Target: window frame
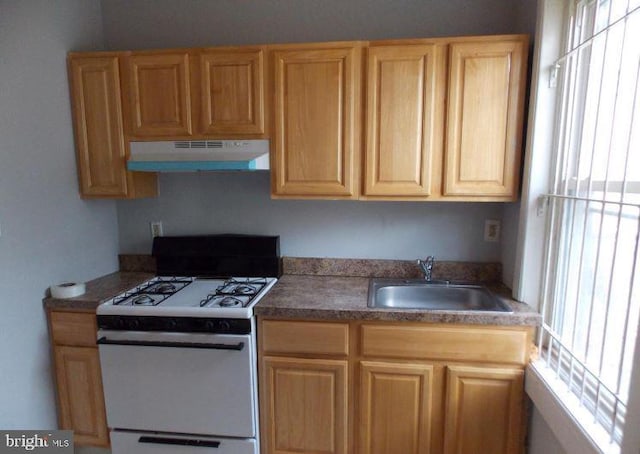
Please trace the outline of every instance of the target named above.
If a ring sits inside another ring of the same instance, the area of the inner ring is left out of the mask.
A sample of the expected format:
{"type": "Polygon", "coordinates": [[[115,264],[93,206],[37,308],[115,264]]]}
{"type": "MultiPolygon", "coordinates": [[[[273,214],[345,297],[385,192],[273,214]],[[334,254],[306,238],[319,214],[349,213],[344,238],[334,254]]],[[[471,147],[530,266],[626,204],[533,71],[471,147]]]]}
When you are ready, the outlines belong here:
{"type": "MultiPolygon", "coordinates": [[[[513,285],[514,297],[540,310],[542,298],[543,269],[545,261],[544,245],[548,227],[546,217],[547,201],[545,197],[554,181],[552,170],[556,157],[553,153],[555,133],[554,119],[559,95],[558,88],[551,86],[552,69],[558,56],[563,54],[566,32],[564,24],[569,2],[562,0],[538,0],[536,31],[529,117],[529,133],[527,138],[515,268],[513,285]]],[[[545,377],[541,367],[534,362],[527,368],[526,389],[540,413],[546,421],[560,443],[567,452],[595,453],[604,452],[602,445],[593,434],[593,428],[567,400],[566,385],[558,386],[552,382],[552,377],[545,377]]],[[[627,427],[636,427],[640,422],[640,335],[637,337],[626,420],[627,427]]],[[[626,430],[622,442],[622,453],[637,454],[640,443],[640,431],[626,430]]]]}

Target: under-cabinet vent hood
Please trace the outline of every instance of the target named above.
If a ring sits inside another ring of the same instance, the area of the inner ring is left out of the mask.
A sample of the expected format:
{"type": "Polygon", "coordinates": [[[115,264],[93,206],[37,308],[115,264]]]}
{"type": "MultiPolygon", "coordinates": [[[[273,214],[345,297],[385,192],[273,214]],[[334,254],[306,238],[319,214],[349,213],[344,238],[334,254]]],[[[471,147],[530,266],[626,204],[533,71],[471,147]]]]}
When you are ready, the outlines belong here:
{"type": "Polygon", "coordinates": [[[269,170],[269,140],[199,140],[193,141],[130,142],[130,157],[127,163],[128,170],[137,171],[162,172],[220,171],[244,171],[269,170]]]}

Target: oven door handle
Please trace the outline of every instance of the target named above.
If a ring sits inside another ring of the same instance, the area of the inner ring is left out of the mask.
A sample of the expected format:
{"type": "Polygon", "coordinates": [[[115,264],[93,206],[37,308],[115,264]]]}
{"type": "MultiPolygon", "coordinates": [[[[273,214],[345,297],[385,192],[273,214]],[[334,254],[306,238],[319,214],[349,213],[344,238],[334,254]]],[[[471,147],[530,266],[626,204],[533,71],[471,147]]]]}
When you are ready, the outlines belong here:
{"type": "Polygon", "coordinates": [[[177,342],[155,341],[120,340],[107,339],[106,337],[100,337],[95,344],[99,345],[114,345],[131,346],[154,347],[192,348],[201,349],[231,350],[240,351],[244,349],[245,343],[240,341],[236,344],[212,343],[177,342]]]}
{"type": "Polygon", "coordinates": [[[138,441],[140,443],[148,443],[157,444],[174,445],[196,447],[219,448],[221,443],[218,441],[214,441],[199,439],[191,439],[175,438],[165,437],[145,436],[141,436],[138,441]]]}

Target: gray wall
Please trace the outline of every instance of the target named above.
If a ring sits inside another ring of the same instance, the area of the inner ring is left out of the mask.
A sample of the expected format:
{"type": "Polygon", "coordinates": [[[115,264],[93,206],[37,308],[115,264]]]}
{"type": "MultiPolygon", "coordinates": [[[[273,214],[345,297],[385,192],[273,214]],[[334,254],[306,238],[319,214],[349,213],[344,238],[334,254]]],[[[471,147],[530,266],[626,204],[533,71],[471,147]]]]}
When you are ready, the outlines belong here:
{"type": "Polygon", "coordinates": [[[266,171],[253,173],[226,173],[160,174],[161,196],[155,199],[119,202],[120,249],[127,252],[150,253],[150,234],[149,221],[163,221],[165,235],[232,232],[239,233],[280,234],[282,254],[290,256],[406,259],[435,254],[437,258],[455,260],[500,261],[500,245],[483,241],[484,218],[501,218],[502,204],[406,203],[384,202],[270,200],[269,175],[266,171]]]}
{"type": "Polygon", "coordinates": [[[45,316],[41,300],[49,285],[68,280],[83,281],[117,269],[117,227],[115,203],[111,201],[81,201],[78,194],[65,56],[69,49],[99,49],[102,44],[100,5],[97,0],[0,0],[0,310],[0,425],[3,429],[56,428],[49,345],[45,316]]]}
{"type": "Polygon", "coordinates": [[[102,5],[106,45],[111,49],[150,48],[315,41],[373,39],[529,32],[527,21],[520,18],[529,16],[529,11],[535,11],[535,0],[288,0],[190,0],[186,1],[164,0],[102,0],[102,5]]]}
{"type": "MultiPolygon", "coordinates": [[[[229,231],[280,234],[283,254],[297,256],[359,257],[409,259],[432,253],[441,259],[489,261],[514,260],[510,253],[503,257],[501,243],[486,243],[482,240],[484,219],[502,219],[504,207],[500,204],[412,203],[405,202],[385,203],[330,201],[270,201],[268,179],[260,175],[187,175],[162,175],[160,198],[151,200],[118,202],[118,211],[121,252],[150,252],[149,221],[159,220],[165,223],[165,234],[203,233],[229,231]]],[[[390,2],[386,0],[269,0],[265,1],[231,0],[177,2],[170,0],[102,0],[103,19],[106,45],[111,49],[135,49],[211,45],[365,39],[532,32],[535,19],[535,2],[531,0],[436,1],[408,0],[390,2]]],[[[505,227],[508,251],[514,250],[513,216],[505,227]]],[[[509,282],[513,263],[505,263],[509,282]]]]}
{"type": "Polygon", "coordinates": [[[534,407],[532,412],[528,438],[529,439],[528,454],[566,454],[566,452],[561,445],[544,419],[536,408],[534,407]]]}

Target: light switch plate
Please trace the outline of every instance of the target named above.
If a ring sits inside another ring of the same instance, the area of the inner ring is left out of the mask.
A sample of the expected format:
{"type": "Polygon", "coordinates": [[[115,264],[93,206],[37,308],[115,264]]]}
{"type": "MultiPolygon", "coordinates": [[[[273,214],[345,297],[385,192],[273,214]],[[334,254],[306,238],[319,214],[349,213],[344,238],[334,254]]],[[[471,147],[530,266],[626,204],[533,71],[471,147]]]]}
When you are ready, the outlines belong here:
{"type": "Polygon", "coordinates": [[[484,233],[484,241],[489,242],[497,242],[500,240],[500,236],[501,224],[499,220],[485,220],[484,233]]]}
{"type": "Polygon", "coordinates": [[[161,236],[163,236],[163,232],[162,223],[161,221],[151,221],[150,224],[151,237],[153,238],[161,236]]]}

